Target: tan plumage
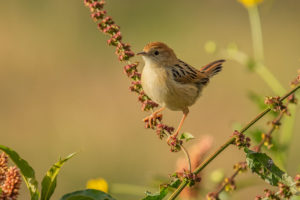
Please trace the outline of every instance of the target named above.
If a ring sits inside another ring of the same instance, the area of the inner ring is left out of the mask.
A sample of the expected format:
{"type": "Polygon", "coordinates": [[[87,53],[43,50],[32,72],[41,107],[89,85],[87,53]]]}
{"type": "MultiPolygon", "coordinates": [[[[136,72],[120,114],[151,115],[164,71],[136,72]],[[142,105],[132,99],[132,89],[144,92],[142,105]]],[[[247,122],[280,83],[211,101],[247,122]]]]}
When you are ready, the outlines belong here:
{"type": "MultiPolygon", "coordinates": [[[[166,107],[172,110],[182,110],[184,114],[182,121],[174,135],[176,137],[187,114],[189,112],[188,107],[194,104],[201,93],[204,86],[206,86],[210,78],[222,70],[222,63],[226,60],[218,60],[207,65],[198,70],[190,65],[181,60],[178,59],[173,50],[163,43],[159,42],[153,42],[146,45],[143,50],[139,55],[142,55],[145,62],[145,65],[142,72],[142,85],[146,94],[153,100],[163,107],[159,111],[166,107]]],[[[152,116],[156,114],[156,111],[152,116]]]]}

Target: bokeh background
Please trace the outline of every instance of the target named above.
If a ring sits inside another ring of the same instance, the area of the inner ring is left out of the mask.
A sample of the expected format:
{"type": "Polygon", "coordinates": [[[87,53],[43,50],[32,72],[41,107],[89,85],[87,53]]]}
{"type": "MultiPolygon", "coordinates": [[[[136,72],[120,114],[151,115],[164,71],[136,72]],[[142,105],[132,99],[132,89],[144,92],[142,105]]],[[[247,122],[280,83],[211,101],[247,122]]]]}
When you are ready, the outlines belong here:
{"type": "MultiPolygon", "coordinates": [[[[89,17],[89,12],[81,0],[26,0],[0,1],[0,4],[0,131],[1,143],[14,149],[34,167],[39,181],[52,163],[60,157],[75,151],[79,153],[64,166],[58,179],[58,186],[53,199],[58,199],[65,193],[84,188],[87,180],[98,177],[104,177],[109,184],[122,183],[136,185],[152,190],[153,177],[160,175],[166,177],[175,170],[176,161],[183,153],[170,153],[168,146],[151,131],[144,129],[141,119],[148,113],[141,112],[136,96],[128,91],[129,82],[114,54],[114,49],[106,45],[107,38],[97,30],[96,25],[89,17]]],[[[251,37],[247,10],[235,0],[168,1],[112,0],[107,2],[106,8],[108,12],[121,27],[125,41],[131,44],[135,52],[141,50],[145,44],[151,41],[162,41],[174,48],[177,55],[191,65],[199,67],[221,57],[207,54],[203,47],[208,40],[214,40],[219,48],[224,48],[230,43],[235,42],[245,53],[252,54],[251,37]]],[[[228,61],[224,67],[224,71],[214,78],[206,89],[197,104],[193,106],[183,129],[194,134],[198,139],[208,134],[214,138],[213,150],[223,143],[230,135],[235,122],[245,123],[256,115],[258,109],[247,97],[247,91],[252,90],[264,96],[274,94],[258,76],[236,62],[228,61]]],[[[264,40],[266,64],[278,79],[288,88],[289,81],[293,79],[300,66],[300,2],[296,0],[266,0],[260,7],[264,40]]],[[[243,153],[234,148],[229,148],[203,172],[207,174],[216,169],[222,168],[226,174],[230,174],[234,163],[244,158],[243,153]]],[[[300,123],[297,117],[294,137],[288,155],[287,171],[294,176],[299,170],[300,161],[299,156],[300,123]]],[[[238,180],[245,181],[248,176],[256,184],[233,193],[232,199],[253,199],[256,194],[261,194],[266,185],[255,176],[241,175],[238,180]]],[[[165,111],[165,122],[176,125],[181,117],[181,112],[165,111]]],[[[140,199],[143,195],[142,191],[137,191],[141,196],[114,194],[121,199],[140,199]]],[[[29,195],[23,183],[20,199],[29,199],[29,195]]],[[[209,178],[205,178],[204,186],[209,186],[209,178]]]]}

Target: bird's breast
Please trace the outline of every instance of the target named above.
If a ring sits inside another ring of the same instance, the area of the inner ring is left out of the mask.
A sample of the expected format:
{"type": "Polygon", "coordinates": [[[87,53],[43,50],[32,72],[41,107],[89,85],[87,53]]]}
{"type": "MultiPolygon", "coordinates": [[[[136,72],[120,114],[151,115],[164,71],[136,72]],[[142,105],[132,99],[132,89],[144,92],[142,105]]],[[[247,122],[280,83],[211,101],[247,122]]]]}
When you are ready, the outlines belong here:
{"type": "Polygon", "coordinates": [[[143,88],[146,94],[154,101],[163,107],[167,107],[172,110],[183,110],[193,104],[197,98],[199,94],[199,89],[193,84],[183,84],[175,81],[169,76],[168,69],[163,67],[159,67],[150,65],[145,65],[142,74],[142,80],[141,78],[143,88]]]}
{"type": "Polygon", "coordinates": [[[167,81],[167,72],[163,67],[155,66],[150,66],[146,64],[142,72],[142,77],[141,79],[143,88],[146,94],[154,101],[158,103],[162,106],[164,106],[165,99],[168,94],[168,89],[166,81],[167,81]]]}

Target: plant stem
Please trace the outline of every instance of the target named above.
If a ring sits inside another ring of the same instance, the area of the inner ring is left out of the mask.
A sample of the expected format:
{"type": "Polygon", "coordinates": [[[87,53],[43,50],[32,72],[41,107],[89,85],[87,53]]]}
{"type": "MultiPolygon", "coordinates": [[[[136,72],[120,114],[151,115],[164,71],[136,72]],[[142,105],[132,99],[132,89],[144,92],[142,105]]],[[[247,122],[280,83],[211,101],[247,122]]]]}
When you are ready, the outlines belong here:
{"type": "Polygon", "coordinates": [[[260,76],[268,85],[276,95],[281,95],[285,93],[286,91],[286,90],[278,80],[271,72],[266,66],[260,63],[257,63],[254,69],[257,74],[260,75],[260,76]]]}
{"type": "Polygon", "coordinates": [[[277,95],[283,95],[286,91],[282,85],[268,69],[264,64],[264,57],[263,40],[261,24],[259,12],[257,5],[248,8],[248,9],[251,31],[253,46],[253,51],[256,64],[255,69],[255,70],[261,77],[277,95]]]}
{"type": "Polygon", "coordinates": [[[280,122],[283,116],[286,111],[287,110],[282,110],[278,116],[271,122],[272,124],[271,130],[270,128],[269,130],[265,135],[265,136],[256,147],[256,151],[259,152],[260,152],[262,147],[267,140],[267,139],[271,137],[272,133],[276,130],[276,127],[280,122]]]}
{"type": "Polygon", "coordinates": [[[259,8],[255,5],[248,8],[248,12],[250,21],[251,32],[253,44],[253,47],[254,57],[257,62],[259,62],[263,63],[264,61],[264,56],[263,43],[261,26],[260,17],[258,9],[259,8]]]}
{"type": "Polygon", "coordinates": [[[180,146],[186,157],[188,164],[188,168],[189,172],[192,172],[191,161],[189,154],[186,148],[182,145],[180,145],[180,146]]]}
{"type": "MultiPolygon", "coordinates": [[[[197,174],[200,172],[212,161],[223,151],[231,144],[236,140],[233,137],[228,140],[221,146],[210,156],[204,161],[195,169],[193,173],[196,174],[197,174]]],[[[258,115],[251,121],[245,126],[244,126],[240,132],[240,133],[244,133],[246,131],[259,120],[271,110],[270,108],[267,108],[258,115]]],[[[176,199],[176,198],[186,186],[188,184],[188,180],[186,179],[184,179],[178,187],[171,195],[168,200],[172,200],[176,199]]],[[[299,85],[293,89],[286,94],[282,97],[281,96],[280,101],[282,101],[295,92],[300,88],[300,85],[299,85]]]]}
{"type": "MultiPolygon", "coordinates": [[[[181,144],[180,143],[180,147],[183,152],[184,152],[188,165],[189,172],[192,172],[191,161],[190,156],[186,148],[181,144]]],[[[166,134],[169,138],[171,135],[171,133],[170,135],[167,131],[166,134]]]]}
{"type": "MultiPolygon", "coordinates": [[[[216,191],[217,196],[224,190],[226,186],[226,182],[223,182],[221,186],[217,191],[217,193],[216,191]]],[[[239,174],[240,170],[236,170],[228,179],[230,181],[234,180],[237,175],[239,174]]]]}

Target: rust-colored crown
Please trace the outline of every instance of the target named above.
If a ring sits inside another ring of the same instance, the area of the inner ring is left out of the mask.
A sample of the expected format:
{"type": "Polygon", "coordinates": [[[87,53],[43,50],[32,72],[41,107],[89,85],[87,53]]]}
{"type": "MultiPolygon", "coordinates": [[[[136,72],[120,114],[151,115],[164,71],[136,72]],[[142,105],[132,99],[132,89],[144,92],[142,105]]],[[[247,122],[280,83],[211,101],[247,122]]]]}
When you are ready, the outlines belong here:
{"type": "Polygon", "coordinates": [[[144,47],[143,51],[144,49],[144,52],[148,52],[150,49],[160,49],[168,51],[172,51],[173,53],[173,50],[165,44],[161,42],[152,42],[148,44],[144,47]]]}

